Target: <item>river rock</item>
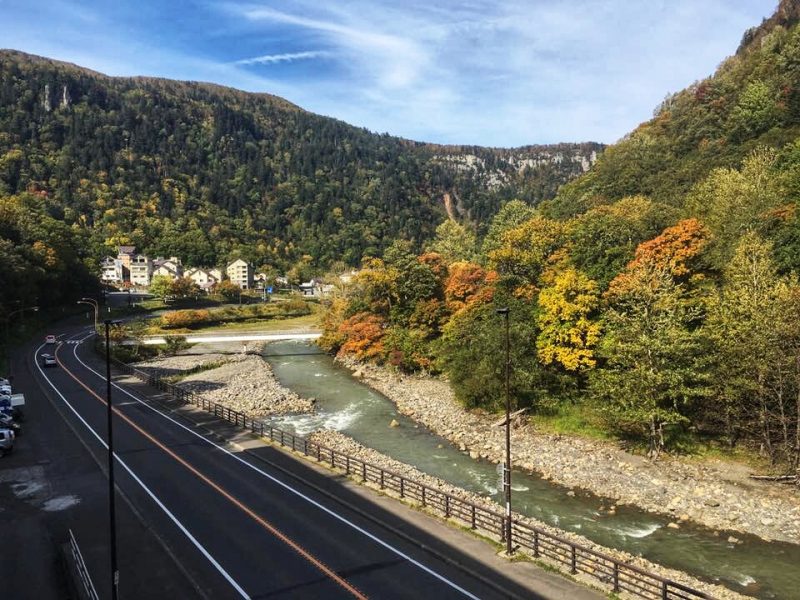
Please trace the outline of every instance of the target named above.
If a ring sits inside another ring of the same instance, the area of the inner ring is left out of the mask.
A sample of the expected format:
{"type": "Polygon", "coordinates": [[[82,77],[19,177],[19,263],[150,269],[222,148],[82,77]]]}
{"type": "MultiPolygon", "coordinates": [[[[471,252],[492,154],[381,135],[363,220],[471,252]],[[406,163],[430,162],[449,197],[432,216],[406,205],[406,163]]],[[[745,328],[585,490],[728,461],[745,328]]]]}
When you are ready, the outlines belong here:
{"type": "Polygon", "coordinates": [[[389,427],[395,428],[400,426],[399,422],[395,419],[392,419],[390,423],[389,422],[389,427]]]}
{"type": "MultiPolygon", "coordinates": [[[[800,544],[800,519],[783,518],[775,519],[774,515],[794,515],[800,505],[798,489],[755,483],[741,477],[741,472],[722,461],[695,462],[669,456],[653,461],[621,449],[615,443],[536,431],[532,426],[511,431],[514,462],[531,466],[531,471],[543,474],[543,478],[567,487],[580,487],[599,495],[666,515],[677,521],[677,516],[687,514],[691,519],[712,529],[744,531],[758,536],[800,544]],[[772,520],[768,526],[763,523],[763,519],[772,520]]],[[[503,461],[504,429],[491,426],[500,416],[480,410],[466,410],[459,404],[446,380],[422,376],[404,376],[401,382],[389,368],[371,366],[364,379],[366,383],[392,400],[401,412],[413,412],[416,419],[434,432],[468,448],[478,448],[492,462],[503,461]]],[[[344,360],[352,368],[361,368],[360,363],[344,360]]]]}

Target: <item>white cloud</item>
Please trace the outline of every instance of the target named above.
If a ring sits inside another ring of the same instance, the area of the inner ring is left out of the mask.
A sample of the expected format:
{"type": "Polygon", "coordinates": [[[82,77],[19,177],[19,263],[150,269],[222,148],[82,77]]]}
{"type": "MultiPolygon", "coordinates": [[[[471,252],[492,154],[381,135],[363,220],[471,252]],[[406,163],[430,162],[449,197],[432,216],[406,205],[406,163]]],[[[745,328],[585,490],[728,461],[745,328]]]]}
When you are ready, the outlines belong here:
{"type": "Polygon", "coordinates": [[[326,51],[302,51],[304,52],[274,54],[261,56],[245,59],[235,61],[234,64],[239,65],[266,64],[274,64],[284,62],[292,62],[298,60],[312,59],[330,56],[330,53],[326,51]]]}

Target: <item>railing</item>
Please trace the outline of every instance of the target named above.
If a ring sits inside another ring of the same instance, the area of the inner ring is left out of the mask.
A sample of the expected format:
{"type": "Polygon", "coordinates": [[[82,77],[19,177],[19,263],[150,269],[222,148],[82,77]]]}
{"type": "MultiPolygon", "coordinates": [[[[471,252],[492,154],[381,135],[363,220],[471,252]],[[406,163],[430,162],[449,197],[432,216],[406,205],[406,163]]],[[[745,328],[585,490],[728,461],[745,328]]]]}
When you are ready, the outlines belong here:
{"type": "MultiPolygon", "coordinates": [[[[477,531],[490,534],[505,542],[505,514],[474,504],[455,496],[296,435],[273,427],[253,418],[165,381],[156,374],[150,374],[118,361],[113,361],[119,369],[160,390],[167,392],[178,401],[194,405],[228,422],[334,468],[343,470],[347,475],[396,493],[401,498],[410,500],[431,511],[477,531]]],[[[550,533],[544,530],[518,521],[512,517],[512,542],[528,551],[535,558],[543,558],[567,568],[572,575],[585,574],[605,585],[614,593],[626,593],[643,598],[657,600],[679,600],[712,599],[710,595],[679,583],[648,572],[550,533]]]]}
{"type": "Polygon", "coordinates": [[[70,539],[69,543],[71,553],[74,559],[79,577],[87,597],[91,600],[99,600],[99,598],[87,569],[75,537],[71,529],[69,531],[70,539]]]}

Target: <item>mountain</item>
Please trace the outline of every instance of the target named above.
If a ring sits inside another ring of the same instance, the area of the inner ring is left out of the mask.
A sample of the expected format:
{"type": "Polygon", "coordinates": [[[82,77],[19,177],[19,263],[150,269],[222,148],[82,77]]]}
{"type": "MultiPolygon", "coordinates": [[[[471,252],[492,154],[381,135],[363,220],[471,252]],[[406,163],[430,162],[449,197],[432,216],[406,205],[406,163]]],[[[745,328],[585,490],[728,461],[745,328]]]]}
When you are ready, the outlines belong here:
{"type": "Polygon", "coordinates": [[[642,124],[620,141],[607,149],[589,173],[564,186],[557,199],[545,207],[552,216],[565,217],[581,213],[594,206],[611,203],[627,196],[646,195],[652,200],[680,208],[685,208],[694,188],[717,169],[739,169],[746,158],[759,149],[772,149],[778,154],[775,173],[788,171],[800,130],[800,32],[797,25],[800,20],[800,1],[782,0],[773,16],[746,32],[736,53],[724,61],[713,75],[667,97],[655,110],[653,118],[642,124]]]}
{"type": "Polygon", "coordinates": [[[379,255],[394,239],[405,238],[419,245],[431,237],[436,226],[449,216],[481,232],[504,201],[518,197],[533,205],[553,196],[560,185],[588,170],[604,146],[592,143],[500,149],[433,145],[377,134],[311,113],[276,96],[243,92],[211,84],[147,78],[113,78],[66,63],[12,51],[0,51],[0,195],[33,194],[53,217],[64,221],[83,238],[86,262],[96,261],[120,244],[131,244],[146,253],[181,256],[186,264],[214,265],[236,256],[283,270],[301,261],[324,267],[337,260],[355,266],[365,255],[379,255]]]}

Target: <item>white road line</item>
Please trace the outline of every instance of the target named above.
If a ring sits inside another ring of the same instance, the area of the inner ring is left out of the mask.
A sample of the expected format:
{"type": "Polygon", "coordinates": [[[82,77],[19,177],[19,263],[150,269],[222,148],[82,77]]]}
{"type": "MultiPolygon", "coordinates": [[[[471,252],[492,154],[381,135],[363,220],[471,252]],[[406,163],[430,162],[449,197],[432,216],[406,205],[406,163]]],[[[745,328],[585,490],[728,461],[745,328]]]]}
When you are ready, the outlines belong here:
{"type": "MultiPolygon", "coordinates": [[[[249,596],[233,578],[175,516],[115,452],[114,457],[117,461],[141,487],[147,494],[192,543],[209,561],[226,580],[231,584],[241,597],[250,600],[249,596]]],[[[42,376],[72,412],[94,436],[107,451],[109,447],[102,438],[85,420],[45,374],[38,361],[35,361],[37,368],[42,376]]],[[[41,344],[36,351],[37,354],[45,344],[41,344]]]]}
{"type": "MultiPolygon", "coordinates": [[[[221,446],[203,436],[147,403],[112,381],[112,386],[116,388],[152,411],[197,437],[270,480],[362,534],[387,549],[469,598],[479,600],[479,598],[450,580],[383,540],[296,489],[250,463],[221,446]]],[[[105,382],[105,376],[97,372],[78,357],[76,344],[73,348],[73,353],[76,359],[88,370],[105,382]]]]}

